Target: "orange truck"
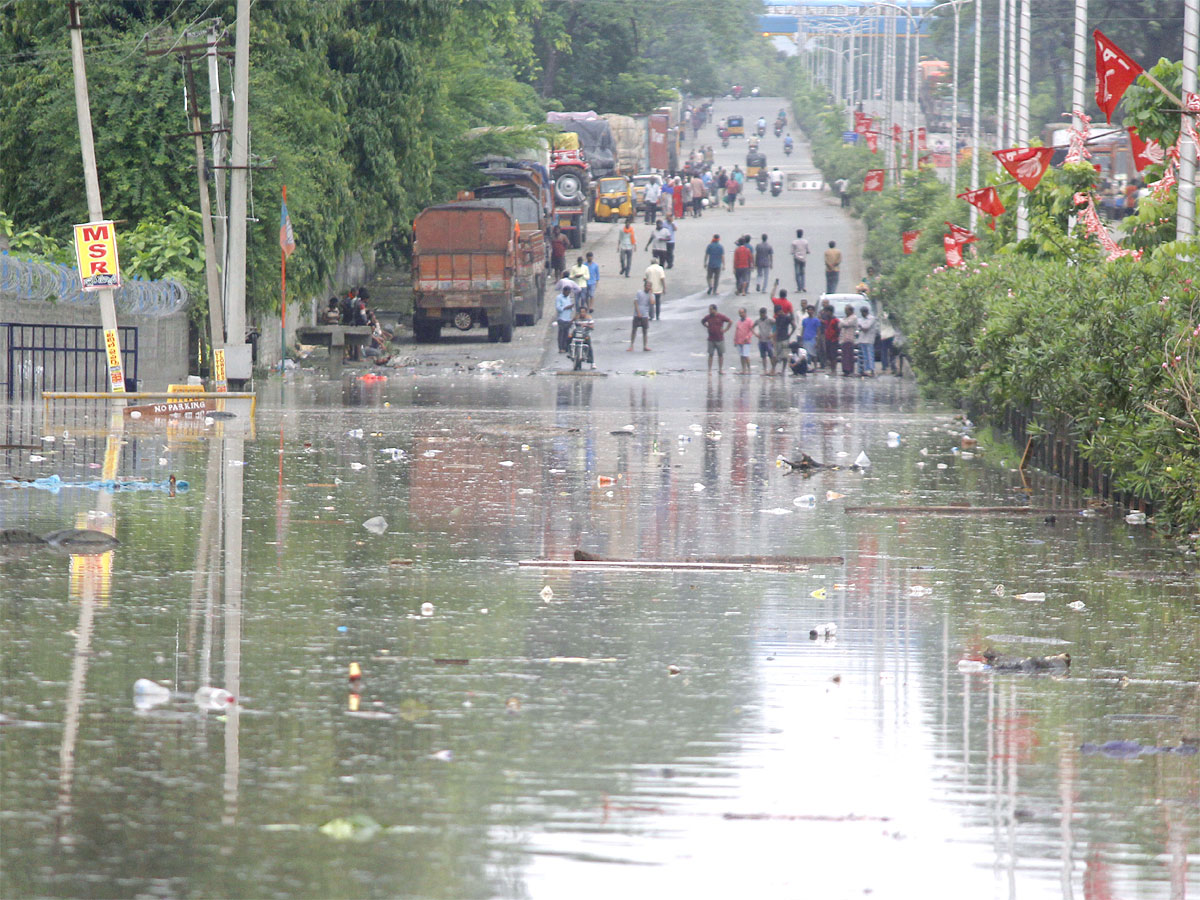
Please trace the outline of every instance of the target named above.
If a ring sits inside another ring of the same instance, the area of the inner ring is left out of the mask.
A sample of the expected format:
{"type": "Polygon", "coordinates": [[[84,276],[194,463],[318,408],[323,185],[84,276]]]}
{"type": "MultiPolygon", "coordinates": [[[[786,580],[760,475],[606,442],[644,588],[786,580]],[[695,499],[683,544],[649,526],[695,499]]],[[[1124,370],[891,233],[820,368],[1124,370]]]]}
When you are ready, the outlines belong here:
{"type": "Polygon", "coordinates": [[[418,342],[438,341],[443,326],[449,325],[465,332],[476,326],[486,327],[490,342],[511,342],[519,308],[522,320],[531,324],[541,312],[541,294],[536,295],[536,312],[524,295],[544,288],[544,251],[540,242],[532,245],[521,240],[521,222],[507,209],[470,200],[433,206],[422,211],[414,220],[413,245],[414,335],[418,342]],[[529,269],[536,269],[542,276],[528,277],[529,269]]]}

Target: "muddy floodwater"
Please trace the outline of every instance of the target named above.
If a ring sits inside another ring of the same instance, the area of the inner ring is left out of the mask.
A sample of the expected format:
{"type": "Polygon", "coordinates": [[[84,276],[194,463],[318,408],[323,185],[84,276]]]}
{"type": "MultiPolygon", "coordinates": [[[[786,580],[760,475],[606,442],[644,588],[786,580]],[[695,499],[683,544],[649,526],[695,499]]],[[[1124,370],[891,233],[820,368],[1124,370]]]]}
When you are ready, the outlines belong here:
{"type": "Polygon", "coordinates": [[[526,898],[856,898],[1200,898],[1200,587],[1193,558],[1045,475],[1016,473],[1016,454],[984,440],[965,451],[955,411],[920,398],[910,379],[791,379],[680,374],[553,377],[499,369],[485,372],[397,371],[385,383],[329,385],[308,374],[266,383],[251,421],[247,403],[213,423],[115,419],[94,404],[4,409],[0,527],[43,534],[77,526],[116,534],[116,550],[86,557],[27,544],[5,547],[0,604],[1,897],[526,898]],[[570,560],[577,548],[610,560],[816,557],[803,568],[720,571],[519,565],[530,560],[570,560]],[[1014,660],[1070,654],[1070,666],[1036,673],[987,671],[980,661],[988,648],[1014,660]],[[919,507],[961,505],[1054,508],[1054,514],[928,512],[919,507]],[[777,461],[803,452],[830,466],[805,479],[777,461]]]}

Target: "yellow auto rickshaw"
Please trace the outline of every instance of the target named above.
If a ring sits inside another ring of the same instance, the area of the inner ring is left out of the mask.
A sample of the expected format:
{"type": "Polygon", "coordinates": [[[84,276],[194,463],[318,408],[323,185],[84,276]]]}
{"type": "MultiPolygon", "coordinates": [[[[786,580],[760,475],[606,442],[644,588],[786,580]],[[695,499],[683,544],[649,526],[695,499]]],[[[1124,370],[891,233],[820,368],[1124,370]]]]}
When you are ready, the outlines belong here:
{"type": "Polygon", "coordinates": [[[634,204],[632,188],[628,179],[621,176],[599,178],[596,187],[596,196],[593,214],[594,219],[598,221],[615,221],[634,216],[634,204]]]}
{"type": "Polygon", "coordinates": [[[766,158],[764,154],[757,152],[750,152],[746,158],[746,163],[745,174],[747,179],[758,177],[760,173],[765,172],[767,164],[766,158]]]}
{"type": "Polygon", "coordinates": [[[730,137],[745,137],[745,133],[744,120],[742,116],[729,116],[726,121],[726,126],[727,132],[730,137]]]}

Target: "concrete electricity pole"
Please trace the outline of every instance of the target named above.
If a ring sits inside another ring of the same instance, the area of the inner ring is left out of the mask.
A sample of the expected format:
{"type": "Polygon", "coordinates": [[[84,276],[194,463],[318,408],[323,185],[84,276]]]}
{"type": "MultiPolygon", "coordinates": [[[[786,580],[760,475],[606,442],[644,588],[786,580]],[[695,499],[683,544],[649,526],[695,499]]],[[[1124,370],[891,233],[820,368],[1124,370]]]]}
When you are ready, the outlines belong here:
{"type": "Polygon", "coordinates": [[[230,177],[231,191],[228,230],[229,250],[226,277],[226,371],[228,380],[243,382],[251,378],[251,347],[245,343],[246,321],[247,207],[249,157],[248,139],[249,135],[249,60],[250,0],[237,0],[234,79],[234,103],[232,121],[230,177]]]}
{"type": "MultiPolygon", "coordinates": [[[[1028,145],[1030,138],[1030,67],[1031,19],[1030,5],[1032,0],[1021,0],[1019,38],[1019,78],[1017,143],[1028,145]]],[[[1019,203],[1017,213],[1017,240],[1028,238],[1030,233],[1029,216],[1029,196],[1027,191],[1019,203]]]]}
{"type": "Polygon", "coordinates": [[[218,262],[222,276],[221,305],[224,310],[224,275],[227,265],[226,171],[223,166],[225,155],[225,133],[217,49],[219,34],[214,25],[209,31],[207,57],[210,104],[210,126],[213,132],[211,150],[214,163],[214,177],[216,201],[216,210],[214,223],[218,262]]]}
{"type": "MultiPolygon", "coordinates": [[[[77,0],[69,0],[69,25],[78,129],[80,140],[89,219],[92,223],[102,221],[104,217],[99,185],[90,112],[90,102],[82,37],[82,29],[77,0]]],[[[114,293],[111,289],[99,290],[102,328],[117,340],[117,358],[121,360],[114,293]]],[[[123,382],[116,386],[109,377],[109,387],[117,392],[125,392],[123,382]]]]}
{"type": "MultiPolygon", "coordinates": [[[[1181,124],[1180,157],[1178,183],[1176,240],[1189,241],[1195,238],[1196,199],[1195,195],[1196,159],[1197,147],[1181,124]]],[[[1198,32],[1200,28],[1200,0],[1185,0],[1182,81],[1181,85],[1185,107],[1190,95],[1197,92],[1198,32]]],[[[1185,112],[1181,115],[1186,117],[1189,113],[1185,112]]]]}
{"type": "MultiPolygon", "coordinates": [[[[973,191],[979,187],[979,162],[981,138],[980,107],[982,0],[975,0],[973,85],[972,124],[972,149],[970,187],[973,191]]],[[[969,227],[973,231],[977,228],[978,210],[974,205],[970,205],[969,227]]]]}
{"type": "Polygon", "coordinates": [[[1006,83],[1007,50],[1006,33],[1006,15],[1008,0],[998,0],[998,45],[996,118],[997,126],[997,148],[1007,148],[1006,83]]]}

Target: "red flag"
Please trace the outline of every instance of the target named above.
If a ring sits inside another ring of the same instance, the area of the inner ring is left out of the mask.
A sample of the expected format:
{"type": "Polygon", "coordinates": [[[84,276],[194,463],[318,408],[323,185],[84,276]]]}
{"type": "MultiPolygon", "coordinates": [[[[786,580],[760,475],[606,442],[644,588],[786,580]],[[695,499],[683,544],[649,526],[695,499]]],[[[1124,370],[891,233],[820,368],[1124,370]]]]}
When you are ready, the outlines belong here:
{"type": "Polygon", "coordinates": [[[993,154],[1013,177],[1028,190],[1034,190],[1048,167],[1054,151],[1049,147],[1026,148],[1017,147],[1003,150],[994,151],[993,154]]]}
{"type": "Polygon", "coordinates": [[[1094,32],[1097,80],[1095,98],[1098,107],[1105,112],[1107,121],[1111,123],[1112,114],[1126,90],[1144,69],[1127,55],[1097,28],[1094,32]]]}
{"type": "Polygon", "coordinates": [[[960,267],[964,265],[961,243],[955,239],[952,235],[944,235],[944,243],[946,266],[951,267],[960,267]]]}
{"type": "Polygon", "coordinates": [[[956,195],[987,215],[996,216],[1004,213],[1006,209],[1003,205],[995,188],[989,187],[972,190],[956,195]]]}
{"type": "Polygon", "coordinates": [[[1143,141],[1138,134],[1135,127],[1130,126],[1126,129],[1129,132],[1134,165],[1140,174],[1146,166],[1162,164],[1165,159],[1165,154],[1160,144],[1156,141],[1143,141]]]}
{"type": "Polygon", "coordinates": [[[865,133],[866,144],[869,150],[873,153],[878,153],[878,133],[871,131],[865,133]]]}
{"type": "Polygon", "coordinates": [[[885,178],[885,170],[881,169],[872,169],[867,171],[864,179],[863,192],[882,191],[885,178]]]}
{"type": "Polygon", "coordinates": [[[854,129],[856,133],[863,135],[867,134],[871,129],[872,117],[864,113],[855,112],[855,120],[854,129]]]}
{"type": "Polygon", "coordinates": [[[977,236],[968,229],[962,227],[948,221],[944,222],[950,230],[950,236],[958,243],[963,245],[977,241],[977,236]]]}
{"type": "Polygon", "coordinates": [[[902,245],[904,254],[908,255],[914,252],[921,231],[918,230],[914,231],[906,231],[902,233],[902,245]]]}
{"type": "Polygon", "coordinates": [[[902,127],[898,124],[893,124],[892,129],[892,137],[894,142],[899,143],[902,141],[902,127]]]}
{"type": "Polygon", "coordinates": [[[928,150],[927,139],[927,132],[925,126],[921,126],[917,129],[918,143],[918,150],[928,150]]]}

